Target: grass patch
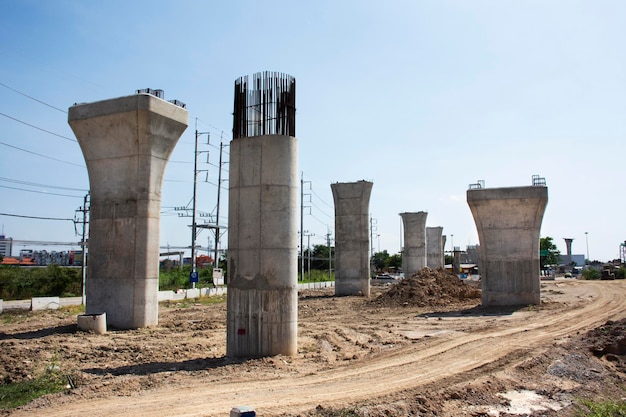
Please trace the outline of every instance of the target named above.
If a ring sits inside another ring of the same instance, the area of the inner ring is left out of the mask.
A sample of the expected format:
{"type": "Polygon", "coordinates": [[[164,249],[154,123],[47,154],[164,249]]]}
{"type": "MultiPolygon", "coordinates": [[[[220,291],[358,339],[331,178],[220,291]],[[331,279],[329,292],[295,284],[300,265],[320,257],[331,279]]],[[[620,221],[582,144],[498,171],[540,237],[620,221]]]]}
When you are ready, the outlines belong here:
{"type": "Polygon", "coordinates": [[[9,324],[20,323],[28,319],[28,311],[24,310],[4,310],[0,316],[0,321],[4,324],[9,324]]]}
{"type": "Polygon", "coordinates": [[[580,409],[577,414],[578,417],[617,417],[626,416],[626,401],[623,400],[619,401],[610,400],[602,401],[596,401],[583,399],[578,401],[578,406],[580,409]]]}
{"type": "Polygon", "coordinates": [[[68,306],[62,307],[56,311],[58,311],[62,317],[74,316],[85,313],[85,306],[83,305],[71,305],[73,306],[68,306]]]}
{"type": "Polygon", "coordinates": [[[161,303],[164,307],[169,308],[189,308],[196,305],[209,305],[225,303],[228,295],[224,294],[223,295],[219,295],[204,297],[190,299],[176,300],[168,300],[161,303]]]}
{"type": "Polygon", "coordinates": [[[51,367],[51,369],[32,379],[14,383],[0,385],[0,410],[9,410],[26,404],[35,399],[45,395],[64,391],[66,388],[67,380],[60,372],[51,367]]]}

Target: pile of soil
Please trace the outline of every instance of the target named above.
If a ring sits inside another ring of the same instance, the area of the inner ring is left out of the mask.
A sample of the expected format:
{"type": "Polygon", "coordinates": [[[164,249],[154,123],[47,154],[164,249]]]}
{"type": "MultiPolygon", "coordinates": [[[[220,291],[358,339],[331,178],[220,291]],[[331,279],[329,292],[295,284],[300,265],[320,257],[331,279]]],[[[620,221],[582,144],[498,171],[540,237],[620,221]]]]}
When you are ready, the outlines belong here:
{"type": "Polygon", "coordinates": [[[392,285],[389,290],[376,298],[374,302],[387,306],[393,306],[406,305],[423,307],[428,306],[442,306],[460,302],[470,302],[475,301],[480,302],[481,296],[480,283],[473,281],[464,281],[460,279],[453,273],[440,268],[435,270],[428,268],[424,268],[412,276],[392,285]]]}
{"type": "Polygon", "coordinates": [[[626,318],[618,321],[609,320],[603,325],[590,331],[584,336],[583,340],[589,345],[589,349],[593,354],[596,357],[612,363],[616,370],[626,375],[626,318]]]}

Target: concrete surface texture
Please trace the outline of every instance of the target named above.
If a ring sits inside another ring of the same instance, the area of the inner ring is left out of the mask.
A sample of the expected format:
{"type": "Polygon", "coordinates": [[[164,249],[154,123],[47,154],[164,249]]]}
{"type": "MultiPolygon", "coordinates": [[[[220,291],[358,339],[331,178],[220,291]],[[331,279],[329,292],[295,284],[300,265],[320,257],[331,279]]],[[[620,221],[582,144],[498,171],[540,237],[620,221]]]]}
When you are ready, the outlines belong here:
{"type": "Polygon", "coordinates": [[[361,295],[369,297],[370,293],[370,244],[369,221],[369,203],[373,183],[365,181],[331,184],[335,210],[335,294],[339,296],[352,295],[361,295]]]}
{"type": "Polygon", "coordinates": [[[482,302],[484,306],[498,306],[540,304],[539,244],[541,224],[548,200],[548,191],[546,186],[517,187],[467,190],[467,201],[474,218],[479,238],[480,273],[482,284],[482,302]]]}
{"type": "Polygon", "coordinates": [[[428,212],[421,211],[417,212],[406,212],[400,214],[403,222],[404,238],[404,247],[402,259],[402,267],[406,278],[410,277],[421,269],[427,266],[426,243],[426,225],[425,227],[428,212]]]}
{"type": "Polygon", "coordinates": [[[442,235],[443,227],[426,227],[426,246],[427,266],[433,269],[442,268],[444,267],[444,251],[442,235]]]}
{"type": "Polygon", "coordinates": [[[278,355],[295,355],[297,351],[297,299],[298,217],[299,213],[297,163],[297,139],[290,136],[266,135],[262,136],[236,138],[230,144],[228,242],[228,265],[229,277],[227,297],[227,355],[234,357],[257,357],[278,355]]]}
{"type": "Polygon", "coordinates": [[[86,285],[86,314],[106,313],[109,325],[119,329],[130,329],[147,327],[158,323],[158,281],[160,212],[162,180],[168,159],[178,140],[187,127],[188,113],[185,109],[149,94],[137,94],[131,96],[72,106],[69,110],[68,121],[78,140],[87,165],[90,182],[91,205],[90,210],[89,269],[86,285]]]}

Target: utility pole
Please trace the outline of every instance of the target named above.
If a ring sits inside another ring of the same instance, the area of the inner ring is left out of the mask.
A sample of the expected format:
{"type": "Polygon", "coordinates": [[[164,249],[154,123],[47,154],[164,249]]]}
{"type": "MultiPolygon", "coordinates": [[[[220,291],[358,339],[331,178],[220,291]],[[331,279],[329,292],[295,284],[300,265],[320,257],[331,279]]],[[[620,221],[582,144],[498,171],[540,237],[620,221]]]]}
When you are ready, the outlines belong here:
{"type": "Polygon", "coordinates": [[[219,252],[220,226],[219,224],[220,220],[220,200],[221,194],[222,172],[222,166],[223,142],[220,142],[219,168],[218,171],[218,180],[217,187],[218,185],[217,196],[216,221],[215,236],[214,261],[214,268],[219,268],[219,260],[218,262],[219,252]]]}
{"type": "Polygon", "coordinates": [[[374,235],[374,232],[377,231],[377,219],[370,217],[370,243],[371,255],[373,258],[374,254],[374,243],[373,239],[374,235]]]}
{"type": "Polygon", "coordinates": [[[303,245],[304,239],[304,208],[309,206],[304,206],[304,196],[306,195],[310,196],[310,194],[304,194],[304,184],[307,183],[310,185],[312,183],[309,181],[304,181],[303,176],[303,171],[301,174],[301,202],[300,225],[300,274],[301,280],[304,280],[304,249],[303,245]]]}
{"type": "MultiPolygon", "coordinates": [[[[194,161],[193,191],[192,204],[192,221],[191,230],[192,228],[191,237],[191,274],[193,275],[196,269],[195,260],[196,229],[196,206],[197,184],[197,175],[198,173],[197,168],[198,146],[198,139],[199,133],[196,127],[195,134],[194,161]]],[[[195,282],[192,282],[192,288],[195,288],[195,282]]]]}
{"type": "MultiPolygon", "coordinates": [[[[81,249],[82,253],[81,268],[81,290],[82,298],[81,302],[84,306],[86,302],[86,293],[85,289],[86,285],[86,270],[87,254],[86,250],[87,246],[87,226],[88,222],[87,218],[87,214],[89,211],[89,193],[87,193],[84,198],[83,206],[76,210],[78,212],[82,212],[82,226],[81,249]]],[[[75,224],[77,221],[75,219],[75,224]]]]}
{"type": "Polygon", "coordinates": [[[328,274],[329,280],[331,279],[332,265],[332,257],[331,240],[330,238],[331,234],[329,230],[328,230],[326,235],[327,241],[328,252],[329,260],[328,258],[329,264],[328,274]]]}
{"type": "Polygon", "coordinates": [[[311,233],[308,232],[310,231],[306,231],[302,234],[306,234],[307,238],[307,259],[308,269],[307,267],[308,273],[308,278],[309,282],[311,278],[311,259],[310,242],[310,238],[311,236],[315,236],[315,234],[311,233]]]}
{"type": "Polygon", "coordinates": [[[197,279],[197,268],[196,263],[197,253],[202,247],[195,244],[202,229],[209,229],[215,232],[215,245],[212,252],[211,248],[207,247],[207,255],[214,254],[213,264],[214,268],[219,267],[219,245],[221,234],[221,230],[226,228],[220,225],[221,185],[225,181],[222,177],[222,169],[226,162],[223,162],[223,154],[225,146],[221,141],[219,147],[210,144],[210,132],[199,132],[197,128],[198,118],[196,120],[194,159],[193,195],[191,202],[192,206],[189,210],[189,203],[183,207],[175,207],[175,210],[183,212],[178,214],[181,217],[192,217],[192,222],[191,227],[192,231],[191,244],[191,273],[190,280],[193,275],[192,284],[195,284],[194,280],[197,279]],[[207,153],[207,158],[206,163],[218,167],[217,192],[217,203],[213,213],[209,213],[198,210],[197,201],[198,174],[202,172],[206,172],[206,177],[205,182],[209,183],[208,176],[209,178],[208,169],[198,169],[198,159],[201,153],[207,153]],[[220,153],[219,158],[219,165],[210,164],[209,159],[210,152],[207,150],[202,151],[198,149],[199,143],[199,137],[202,135],[207,135],[207,141],[206,145],[219,149],[220,153]],[[200,224],[197,221],[197,217],[207,217],[211,219],[200,224]]]}
{"type": "Polygon", "coordinates": [[[209,135],[209,132],[199,132],[197,129],[197,118],[196,120],[195,140],[194,151],[194,164],[193,187],[192,207],[191,244],[191,267],[190,280],[192,284],[192,288],[195,288],[195,284],[197,280],[196,261],[196,249],[197,227],[196,217],[197,205],[197,177],[199,172],[197,167],[199,151],[198,150],[198,140],[199,136],[204,134],[209,135]]]}

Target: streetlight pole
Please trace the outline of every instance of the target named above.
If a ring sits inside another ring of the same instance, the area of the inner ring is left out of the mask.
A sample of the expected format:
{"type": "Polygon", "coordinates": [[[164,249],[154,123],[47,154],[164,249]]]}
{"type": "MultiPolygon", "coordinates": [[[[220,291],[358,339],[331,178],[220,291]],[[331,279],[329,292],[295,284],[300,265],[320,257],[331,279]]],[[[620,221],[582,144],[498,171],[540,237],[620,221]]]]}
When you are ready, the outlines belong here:
{"type": "Polygon", "coordinates": [[[589,254],[588,237],[588,232],[585,232],[586,248],[586,250],[587,262],[585,263],[590,262],[589,254]]]}

